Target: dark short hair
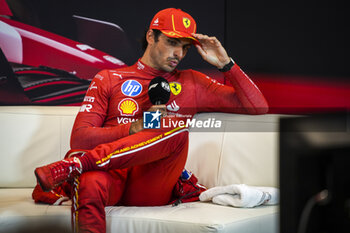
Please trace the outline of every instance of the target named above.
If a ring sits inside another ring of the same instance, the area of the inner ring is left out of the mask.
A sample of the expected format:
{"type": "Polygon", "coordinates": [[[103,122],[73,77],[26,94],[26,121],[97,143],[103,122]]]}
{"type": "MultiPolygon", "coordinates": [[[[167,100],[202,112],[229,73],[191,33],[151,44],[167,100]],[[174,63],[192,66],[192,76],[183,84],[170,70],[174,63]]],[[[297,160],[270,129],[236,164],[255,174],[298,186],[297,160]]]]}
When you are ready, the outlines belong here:
{"type": "MultiPolygon", "coordinates": [[[[142,42],[142,50],[145,51],[148,45],[147,38],[146,40],[147,31],[149,30],[146,30],[144,34],[144,36],[142,42]]],[[[154,34],[155,42],[158,42],[158,39],[161,33],[161,31],[157,29],[152,29],[154,34]]]]}

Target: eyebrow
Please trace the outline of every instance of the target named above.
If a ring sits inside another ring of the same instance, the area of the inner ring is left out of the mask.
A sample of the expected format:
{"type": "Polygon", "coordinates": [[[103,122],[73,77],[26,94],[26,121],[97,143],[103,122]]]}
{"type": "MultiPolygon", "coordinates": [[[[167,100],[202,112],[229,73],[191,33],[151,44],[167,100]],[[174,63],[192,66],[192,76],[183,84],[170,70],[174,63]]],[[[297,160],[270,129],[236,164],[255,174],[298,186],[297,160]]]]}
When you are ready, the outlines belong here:
{"type": "MultiPolygon", "coordinates": [[[[178,41],[176,42],[181,43],[181,40],[177,38],[174,38],[168,37],[168,39],[178,41]]],[[[192,45],[190,42],[183,45],[184,46],[191,46],[192,45]]]]}
{"type": "Polygon", "coordinates": [[[180,39],[176,38],[174,38],[168,37],[168,40],[173,41],[177,41],[175,42],[181,43],[180,39]]]}

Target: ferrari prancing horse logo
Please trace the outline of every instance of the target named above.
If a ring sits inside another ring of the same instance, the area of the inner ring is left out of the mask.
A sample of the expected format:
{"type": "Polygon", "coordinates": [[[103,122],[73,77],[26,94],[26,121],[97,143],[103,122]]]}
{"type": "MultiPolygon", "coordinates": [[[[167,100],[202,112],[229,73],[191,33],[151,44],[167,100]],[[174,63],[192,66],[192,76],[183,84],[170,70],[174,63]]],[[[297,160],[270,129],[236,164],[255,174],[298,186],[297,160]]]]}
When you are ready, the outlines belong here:
{"type": "Polygon", "coordinates": [[[175,95],[177,95],[181,92],[182,88],[181,84],[177,82],[172,82],[168,85],[170,85],[171,92],[175,95]]]}
{"type": "Polygon", "coordinates": [[[191,21],[187,18],[184,17],[183,19],[183,23],[185,27],[185,28],[189,28],[191,23],[191,21]]]}

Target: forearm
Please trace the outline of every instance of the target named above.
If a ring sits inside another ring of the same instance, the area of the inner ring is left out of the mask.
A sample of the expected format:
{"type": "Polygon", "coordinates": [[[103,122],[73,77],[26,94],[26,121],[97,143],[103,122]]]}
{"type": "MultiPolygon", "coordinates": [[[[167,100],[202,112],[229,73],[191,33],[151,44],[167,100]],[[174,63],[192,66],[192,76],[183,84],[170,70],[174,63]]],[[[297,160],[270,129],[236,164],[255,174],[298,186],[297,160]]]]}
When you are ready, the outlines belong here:
{"type": "MultiPolygon", "coordinates": [[[[194,37],[199,40],[200,44],[195,45],[199,53],[205,61],[221,70],[234,87],[235,91],[235,95],[229,105],[224,101],[223,106],[231,106],[236,109],[226,109],[229,111],[241,113],[256,114],[265,114],[268,110],[268,105],[264,97],[260,91],[257,87],[244,72],[240,69],[238,65],[230,62],[230,59],[226,51],[218,40],[214,37],[210,37],[206,35],[201,34],[193,34],[194,37]]],[[[230,93],[225,93],[223,96],[225,99],[225,95],[230,93]]]]}
{"type": "Polygon", "coordinates": [[[236,96],[238,100],[241,104],[242,108],[245,109],[248,114],[263,114],[268,112],[268,104],[265,98],[256,85],[252,81],[240,68],[237,64],[233,64],[235,65],[228,71],[224,73],[225,77],[230,81],[235,90],[236,96]]]}
{"type": "Polygon", "coordinates": [[[129,135],[129,131],[131,123],[116,125],[118,126],[106,127],[97,127],[90,124],[89,123],[79,122],[79,124],[76,124],[73,128],[71,136],[71,149],[92,149],[99,145],[104,143],[108,143],[112,142],[129,135]]]}
{"type": "MultiPolygon", "coordinates": [[[[109,143],[115,141],[119,139],[139,132],[143,130],[143,118],[138,119],[128,123],[115,126],[107,127],[101,127],[103,120],[95,115],[94,114],[90,115],[85,114],[83,118],[79,115],[78,115],[72,131],[71,138],[71,149],[92,149],[101,144],[109,143]]],[[[147,110],[151,112],[160,111],[164,115],[166,115],[166,105],[154,105],[147,110]]]]}

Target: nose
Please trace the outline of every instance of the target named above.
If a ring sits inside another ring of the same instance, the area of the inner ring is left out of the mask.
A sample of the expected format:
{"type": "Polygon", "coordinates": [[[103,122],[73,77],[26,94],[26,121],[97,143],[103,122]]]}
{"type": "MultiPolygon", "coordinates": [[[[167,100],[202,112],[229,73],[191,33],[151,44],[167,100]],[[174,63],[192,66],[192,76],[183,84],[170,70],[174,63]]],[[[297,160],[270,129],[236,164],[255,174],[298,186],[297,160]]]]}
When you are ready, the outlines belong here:
{"type": "Polygon", "coordinates": [[[180,60],[183,58],[184,52],[182,48],[180,47],[178,47],[174,49],[174,57],[178,58],[180,60]]]}

